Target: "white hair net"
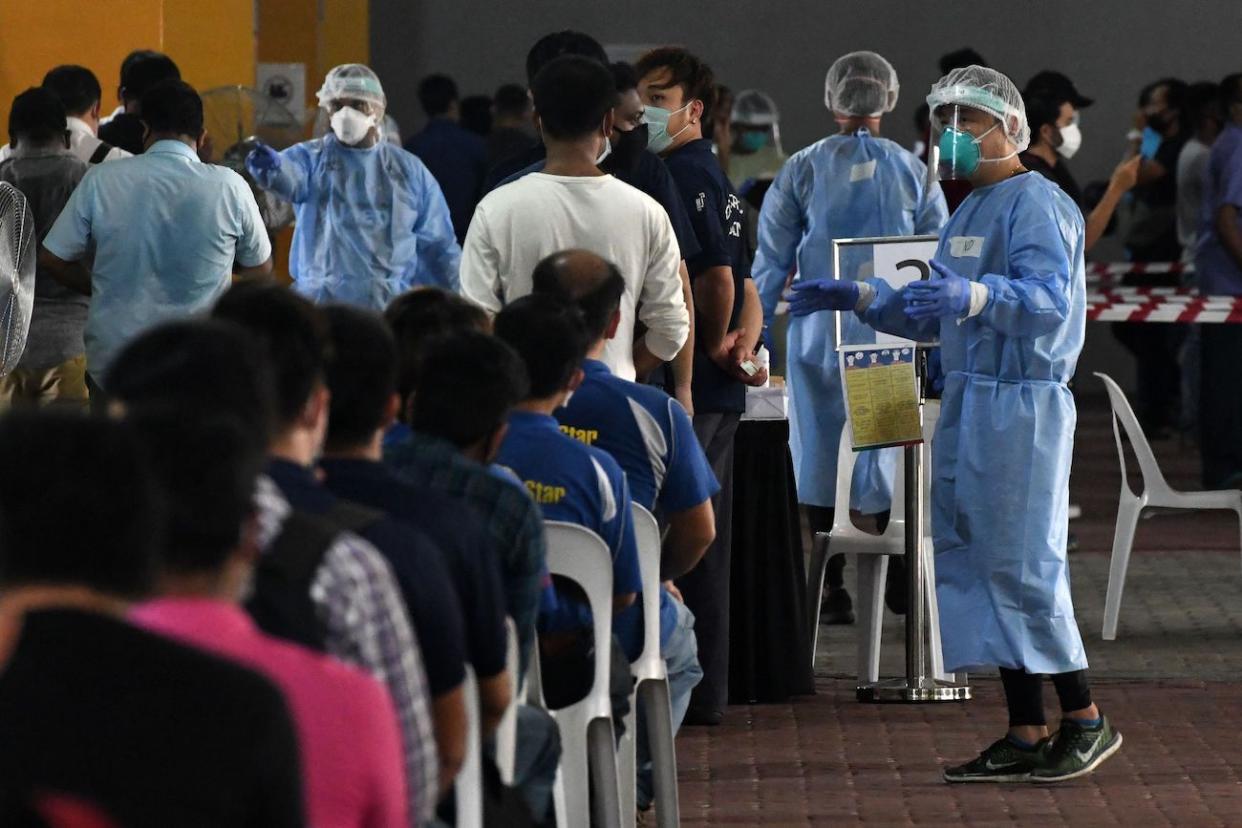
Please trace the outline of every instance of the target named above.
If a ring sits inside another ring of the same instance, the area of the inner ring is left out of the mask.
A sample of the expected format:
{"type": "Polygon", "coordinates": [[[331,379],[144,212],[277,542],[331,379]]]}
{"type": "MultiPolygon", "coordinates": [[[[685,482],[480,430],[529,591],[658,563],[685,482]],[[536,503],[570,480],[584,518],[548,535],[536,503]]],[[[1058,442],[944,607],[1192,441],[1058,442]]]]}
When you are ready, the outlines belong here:
{"type": "Polygon", "coordinates": [[[730,117],[732,123],[759,127],[776,125],[779,120],[779,111],[775,102],[770,96],[760,90],[748,89],[738,93],[735,97],[730,117]]]}
{"type": "Polygon", "coordinates": [[[938,108],[947,105],[959,105],[977,109],[992,115],[1002,122],[1002,127],[1018,152],[1026,151],[1030,142],[1030,130],[1022,98],[1017,88],[1007,76],[993,69],[974,65],[964,68],[954,69],[933,85],[926,100],[933,115],[938,108]]]}
{"type": "Polygon", "coordinates": [[[898,98],[899,84],[896,72],[890,63],[879,54],[868,51],[858,51],[840,57],[831,66],[825,79],[825,103],[830,112],[859,117],[877,117],[891,111],[895,106],[898,98]]]}
{"type": "Polygon", "coordinates": [[[379,79],[373,70],[363,64],[342,64],[330,70],[317,94],[318,101],[321,107],[334,100],[345,99],[353,99],[371,102],[382,111],[386,109],[386,97],[379,79]]]}

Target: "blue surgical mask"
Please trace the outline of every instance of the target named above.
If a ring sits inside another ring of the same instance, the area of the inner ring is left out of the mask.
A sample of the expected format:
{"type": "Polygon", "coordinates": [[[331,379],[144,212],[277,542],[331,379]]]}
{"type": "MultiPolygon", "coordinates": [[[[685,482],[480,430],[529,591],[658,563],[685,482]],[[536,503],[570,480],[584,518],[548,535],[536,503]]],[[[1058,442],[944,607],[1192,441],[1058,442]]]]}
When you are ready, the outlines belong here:
{"type": "Polygon", "coordinates": [[[663,152],[671,146],[675,138],[691,126],[689,122],[673,136],[668,133],[668,122],[671,116],[688,109],[693,100],[677,110],[671,111],[658,107],[648,105],[644,109],[644,119],[648,126],[648,149],[658,154],[663,152]]]}

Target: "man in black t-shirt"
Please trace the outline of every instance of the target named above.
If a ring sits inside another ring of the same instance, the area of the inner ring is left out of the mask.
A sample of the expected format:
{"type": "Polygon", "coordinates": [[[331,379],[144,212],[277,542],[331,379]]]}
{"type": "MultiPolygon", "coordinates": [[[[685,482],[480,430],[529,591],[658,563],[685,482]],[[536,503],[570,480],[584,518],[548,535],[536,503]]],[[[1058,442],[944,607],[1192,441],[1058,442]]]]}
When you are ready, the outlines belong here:
{"type": "Polygon", "coordinates": [[[728,696],[729,584],[732,501],[733,440],[745,403],[745,385],[762,385],[767,375],[750,361],[762,332],[762,313],[758,293],[750,276],[750,251],[747,244],[745,206],[726,177],[701,129],[715,97],[715,79],[709,66],[681,48],[659,48],[644,55],[635,65],[649,133],[649,148],[661,154],[678,189],[698,241],[699,252],[686,258],[694,297],[696,333],[693,378],[694,428],[722,487],[714,502],[717,538],[697,567],[677,582],[688,606],[694,613],[704,678],[694,691],[686,724],[716,724],[721,720],[728,696]]]}
{"type": "Polygon", "coordinates": [[[0,466],[22,472],[0,476],[0,688],[0,779],[7,795],[29,804],[49,795],[89,802],[97,812],[125,828],[296,827],[305,823],[301,773],[295,732],[280,692],[256,673],[128,625],[123,618],[129,602],[151,587],[161,526],[159,500],[131,427],[108,420],[13,412],[0,421],[0,466]]]}
{"type": "Polygon", "coordinates": [[[168,79],[180,80],[180,73],[176,64],[167,56],[159,52],[140,50],[128,55],[122,65],[118,96],[125,110],[117,114],[99,128],[98,137],[105,142],[135,155],[144,153],[145,148],[144,139],[147,131],[141,119],[140,102],[145,91],[160,82],[168,79]]]}

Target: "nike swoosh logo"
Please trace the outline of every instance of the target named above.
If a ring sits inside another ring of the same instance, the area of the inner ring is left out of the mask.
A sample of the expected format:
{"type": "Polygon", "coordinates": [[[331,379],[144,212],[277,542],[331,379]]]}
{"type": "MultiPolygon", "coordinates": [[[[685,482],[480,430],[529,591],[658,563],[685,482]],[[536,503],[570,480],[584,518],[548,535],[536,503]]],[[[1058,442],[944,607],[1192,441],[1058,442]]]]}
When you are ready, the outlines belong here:
{"type": "Polygon", "coordinates": [[[1006,763],[998,765],[994,764],[990,758],[985,763],[985,770],[991,771],[995,771],[1015,768],[1018,767],[1018,763],[1006,763]]]}

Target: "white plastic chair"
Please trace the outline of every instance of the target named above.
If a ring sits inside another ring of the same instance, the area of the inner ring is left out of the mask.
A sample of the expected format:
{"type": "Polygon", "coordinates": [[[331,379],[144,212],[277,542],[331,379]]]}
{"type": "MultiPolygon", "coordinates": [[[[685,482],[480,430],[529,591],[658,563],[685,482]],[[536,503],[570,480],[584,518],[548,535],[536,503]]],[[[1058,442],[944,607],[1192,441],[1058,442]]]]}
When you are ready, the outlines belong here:
{"type": "Polygon", "coordinates": [[[622,817],[624,824],[632,826],[636,824],[637,710],[642,705],[652,759],[656,816],[660,828],[674,828],[680,824],[676,761],[670,694],[666,665],[660,650],[660,606],[663,587],[660,578],[662,541],[658,524],[654,516],[641,505],[633,504],[633,519],[641,572],[644,631],[644,646],[639,658],[630,665],[635,684],[625,730],[618,750],[622,817]]]}
{"type": "Polygon", "coordinates": [[[519,668],[517,627],[512,618],[506,618],[507,645],[506,656],[506,670],[511,682],[510,702],[498,725],[495,739],[496,763],[501,781],[507,786],[512,786],[515,773],[517,734],[517,711],[521,698],[516,684],[519,668]]]}
{"type": "MultiPolygon", "coordinates": [[[[849,502],[856,457],[847,435],[843,433],[839,448],[833,528],[829,533],[816,533],[809,570],[807,602],[809,617],[810,660],[813,668],[819,633],[818,614],[829,553],[853,555],[857,563],[858,581],[858,647],[857,680],[860,685],[878,683],[884,603],[883,599],[889,557],[905,556],[904,452],[898,455],[895,470],[889,523],[882,534],[874,535],[856,528],[850,519],[849,502]]],[[[953,676],[944,673],[935,585],[934,562],[930,553],[922,556],[924,564],[924,599],[927,610],[929,646],[933,675],[943,680],[952,680],[953,676]]],[[[925,475],[925,505],[924,526],[929,526],[930,473],[925,475]]],[[[925,468],[930,471],[928,444],[923,445],[925,468]]],[[[930,537],[925,534],[924,543],[930,545],[930,537]]],[[[924,421],[925,438],[930,434],[924,421]]]]}
{"type": "Polygon", "coordinates": [[[1121,486],[1106,598],[1102,636],[1104,640],[1115,640],[1125,579],[1138,521],[1144,510],[1153,508],[1187,510],[1227,509],[1235,511],[1242,522],[1242,491],[1232,490],[1184,492],[1173,489],[1164,478],[1149,444],[1123,391],[1111,377],[1098,372],[1094,375],[1102,380],[1108,392],[1113,415],[1113,428],[1121,467],[1121,486]],[[1136,495],[1128,485],[1122,429],[1128,437],[1141,471],[1143,491],[1136,495]]]}
{"type": "Polygon", "coordinates": [[[463,686],[467,716],[467,736],[465,757],[454,784],[454,791],[456,807],[456,825],[460,828],[483,828],[483,789],[481,755],[482,743],[478,687],[474,671],[470,665],[466,665],[463,686]]]}
{"type": "Polygon", "coordinates": [[[545,520],[547,535],[547,562],[549,571],[577,583],[586,594],[593,618],[595,660],[593,685],[585,698],[569,706],[551,712],[560,730],[562,753],[554,790],[557,824],[563,828],[586,828],[591,824],[608,828],[620,828],[621,817],[615,736],[609,687],[612,635],[613,595],[612,560],[606,544],[594,533],[579,525],[545,520]]]}

